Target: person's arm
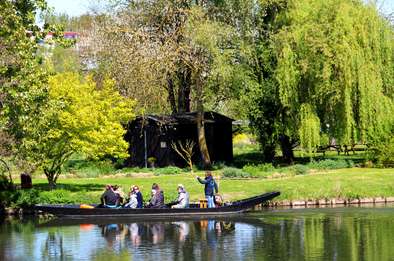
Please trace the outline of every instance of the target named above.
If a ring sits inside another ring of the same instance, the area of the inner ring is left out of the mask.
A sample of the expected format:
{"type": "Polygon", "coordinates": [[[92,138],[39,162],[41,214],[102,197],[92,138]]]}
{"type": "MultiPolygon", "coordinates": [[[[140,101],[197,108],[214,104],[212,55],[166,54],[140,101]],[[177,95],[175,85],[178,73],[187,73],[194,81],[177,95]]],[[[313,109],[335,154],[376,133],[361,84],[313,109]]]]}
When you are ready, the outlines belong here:
{"type": "Polygon", "coordinates": [[[101,195],[100,200],[102,205],[106,204],[105,203],[104,200],[105,196],[105,192],[101,195]]]}
{"type": "Polygon", "coordinates": [[[214,181],[215,193],[218,193],[218,186],[216,182],[217,181],[214,181]]]}
{"type": "Polygon", "coordinates": [[[206,184],[209,182],[207,180],[203,180],[199,177],[197,177],[197,180],[202,184],[206,184]]]}
{"type": "Polygon", "coordinates": [[[137,198],[138,206],[141,207],[142,207],[143,203],[142,193],[141,195],[140,191],[138,194],[137,192],[137,198]]]}

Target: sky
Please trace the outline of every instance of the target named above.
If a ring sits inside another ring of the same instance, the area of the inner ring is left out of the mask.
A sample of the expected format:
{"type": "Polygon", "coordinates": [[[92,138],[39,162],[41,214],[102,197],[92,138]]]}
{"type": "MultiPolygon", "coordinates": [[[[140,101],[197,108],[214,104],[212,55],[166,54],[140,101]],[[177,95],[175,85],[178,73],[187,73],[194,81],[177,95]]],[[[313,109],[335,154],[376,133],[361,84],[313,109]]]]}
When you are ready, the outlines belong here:
{"type": "MultiPolygon", "coordinates": [[[[96,0],[47,0],[48,5],[55,8],[55,13],[65,13],[69,15],[70,16],[78,16],[85,13],[89,11],[89,6],[90,6],[95,2],[99,2],[96,0]]],[[[394,13],[394,0],[378,0],[378,5],[384,14],[394,13]]],[[[367,1],[369,0],[364,0],[367,1]]]]}
{"type": "Polygon", "coordinates": [[[53,7],[54,7],[55,14],[56,13],[65,13],[70,16],[78,16],[82,14],[87,13],[89,10],[89,6],[91,5],[92,1],[88,0],[47,0],[48,6],[53,7]]]}

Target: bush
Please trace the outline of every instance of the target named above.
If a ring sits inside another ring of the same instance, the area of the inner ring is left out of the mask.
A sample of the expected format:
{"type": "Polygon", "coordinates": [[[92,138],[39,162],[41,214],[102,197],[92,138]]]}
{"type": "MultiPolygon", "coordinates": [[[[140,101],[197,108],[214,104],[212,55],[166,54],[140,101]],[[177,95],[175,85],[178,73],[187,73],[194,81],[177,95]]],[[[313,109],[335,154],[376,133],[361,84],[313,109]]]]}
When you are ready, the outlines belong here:
{"type": "Polygon", "coordinates": [[[57,190],[45,191],[41,193],[40,194],[40,201],[41,203],[50,204],[65,204],[74,203],[73,199],[72,201],[71,198],[71,194],[69,191],[61,189],[55,189],[57,190]]]}
{"type": "Polygon", "coordinates": [[[18,196],[14,203],[13,203],[15,206],[24,208],[25,207],[29,207],[33,206],[39,202],[39,193],[37,190],[31,189],[27,189],[29,190],[21,190],[17,191],[18,196]]]}
{"type": "Polygon", "coordinates": [[[226,167],[225,162],[220,162],[220,161],[218,162],[214,162],[212,165],[212,170],[218,170],[222,169],[226,167]]]}
{"type": "Polygon", "coordinates": [[[248,173],[243,171],[243,170],[236,168],[231,167],[227,167],[222,170],[223,174],[223,177],[228,178],[248,178],[252,176],[248,173]]]}
{"type": "Polygon", "coordinates": [[[299,164],[297,164],[295,165],[281,169],[281,172],[284,173],[290,173],[294,175],[304,175],[308,173],[309,168],[307,166],[299,164]]]}
{"type": "Polygon", "coordinates": [[[0,191],[0,207],[7,207],[11,205],[11,204],[17,200],[18,196],[19,196],[17,191],[13,190],[6,190],[4,191],[0,191]]]}
{"type": "Polygon", "coordinates": [[[368,156],[370,160],[376,160],[379,166],[392,166],[390,167],[394,166],[394,136],[385,139],[376,144],[372,144],[369,150],[368,156]]]}
{"type": "Polygon", "coordinates": [[[167,166],[169,167],[159,168],[154,169],[154,175],[171,175],[178,174],[182,172],[182,169],[174,166],[167,166]]]}
{"type": "Polygon", "coordinates": [[[336,160],[328,159],[326,160],[318,161],[314,161],[309,163],[308,166],[311,169],[333,169],[350,168],[354,166],[354,165],[353,161],[349,160],[336,160]]]}
{"type": "Polygon", "coordinates": [[[64,172],[74,173],[77,177],[81,177],[94,178],[103,175],[115,172],[116,170],[111,161],[109,160],[100,161],[78,160],[71,160],[65,164],[64,168],[64,172]]]}
{"type": "Polygon", "coordinates": [[[125,168],[119,169],[115,172],[118,173],[148,173],[152,172],[152,169],[147,168],[133,167],[127,167],[125,168]]]}
{"type": "Polygon", "coordinates": [[[233,137],[233,143],[234,147],[241,147],[241,148],[252,144],[254,140],[249,134],[245,133],[239,133],[233,137]]]}
{"type": "Polygon", "coordinates": [[[30,207],[38,203],[39,202],[38,197],[39,194],[37,190],[31,189],[27,190],[13,190],[1,191],[0,194],[0,201],[3,206],[8,207],[30,207]]]}
{"type": "Polygon", "coordinates": [[[248,173],[253,177],[266,177],[272,174],[273,171],[275,171],[275,167],[272,164],[268,163],[267,164],[249,165],[250,164],[245,165],[242,169],[243,171],[248,173]]]}
{"type": "Polygon", "coordinates": [[[13,185],[9,179],[5,175],[1,174],[0,175],[0,191],[7,190],[11,190],[13,187],[13,185]]]}

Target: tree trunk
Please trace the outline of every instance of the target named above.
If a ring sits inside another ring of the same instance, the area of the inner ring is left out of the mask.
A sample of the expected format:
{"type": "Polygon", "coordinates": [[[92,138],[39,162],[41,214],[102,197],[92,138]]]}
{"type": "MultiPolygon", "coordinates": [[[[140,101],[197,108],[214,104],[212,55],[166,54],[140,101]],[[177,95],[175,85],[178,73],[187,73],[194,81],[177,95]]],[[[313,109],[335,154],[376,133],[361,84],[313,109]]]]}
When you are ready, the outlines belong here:
{"type": "Polygon", "coordinates": [[[266,144],[263,147],[262,151],[264,159],[264,162],[273,162],[275,157],[275,144],[271,145],[266,144]]]}
{"type": "Polygon", "coordinates": [[[197,119],[197,125],[198,139],[201,156],[203,165],[205,169],[206,169],[210,168],[211,164],[209,152],[207,147],[205,134],[204,117],[204,112],[202,111],[198,111],[196,121],[197,119]]]}
{"type": "Polygon", "coordinates": [[[178,95],[178,112],[190,112],[190,93],[191,77],[190,68],[189,70],[188,68],[178,73],[179,84],[178,95]]]}
{"type": "Polygon", "coordinates": [[[44,172],[46,176],[48,181],[49,189],[52,190],[56,188],[56,181],[57,177],[56,173],[52,170],[47,170],[49,169],[44,168],[44,172]]]}
{"type": "Polygon", "coordinates": [[[173,114],[177,113],[177,107],[175,98],[174,89],[174,84],[173,80],[170,75],[168,75],[167,84],[168,94],[168,98],[171,108],[173,114]]]}
{"type": "Polygon", "coordinates": [[[206,170],[207,169],[211,167],[211,162],[209,152],[207,146],[205,134],[204,117],[204,110],[202,96],[202,87],[199,74],[197,74],[196,86],[197,100],[197,118],[196,116],[197,126],[198,142],[202,160],[203,166],[206,170]]]}
{"type": "Polygon", "coordinates": [[[294,156],[292,144],[290,141],[290,140],[289,136],[282,134],[279,136],[279,140],[282,153],[284,162],[285,162],[291,165],[294,163],[294,156]]]}

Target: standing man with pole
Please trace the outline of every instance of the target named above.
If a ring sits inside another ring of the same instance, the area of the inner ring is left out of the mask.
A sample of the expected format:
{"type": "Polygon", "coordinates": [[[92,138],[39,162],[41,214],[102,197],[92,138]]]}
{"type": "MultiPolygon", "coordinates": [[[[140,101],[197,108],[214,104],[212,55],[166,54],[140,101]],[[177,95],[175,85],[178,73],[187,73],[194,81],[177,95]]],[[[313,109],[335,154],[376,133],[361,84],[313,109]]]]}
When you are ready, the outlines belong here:
{"type": "Polygon", "coordinates": [[[203,180],[198,176],[197,175],[197,179],[201,184],[205,184],[204,192],[207,200],[208,206],[208,208],[213,208],[215,207],[214,198],[214,194],[217,193],[218,193],[218,188],[217,184],[214,179],[212,175],[211,171],[206,171],[205,175],[205,179],[203,180]]]}

